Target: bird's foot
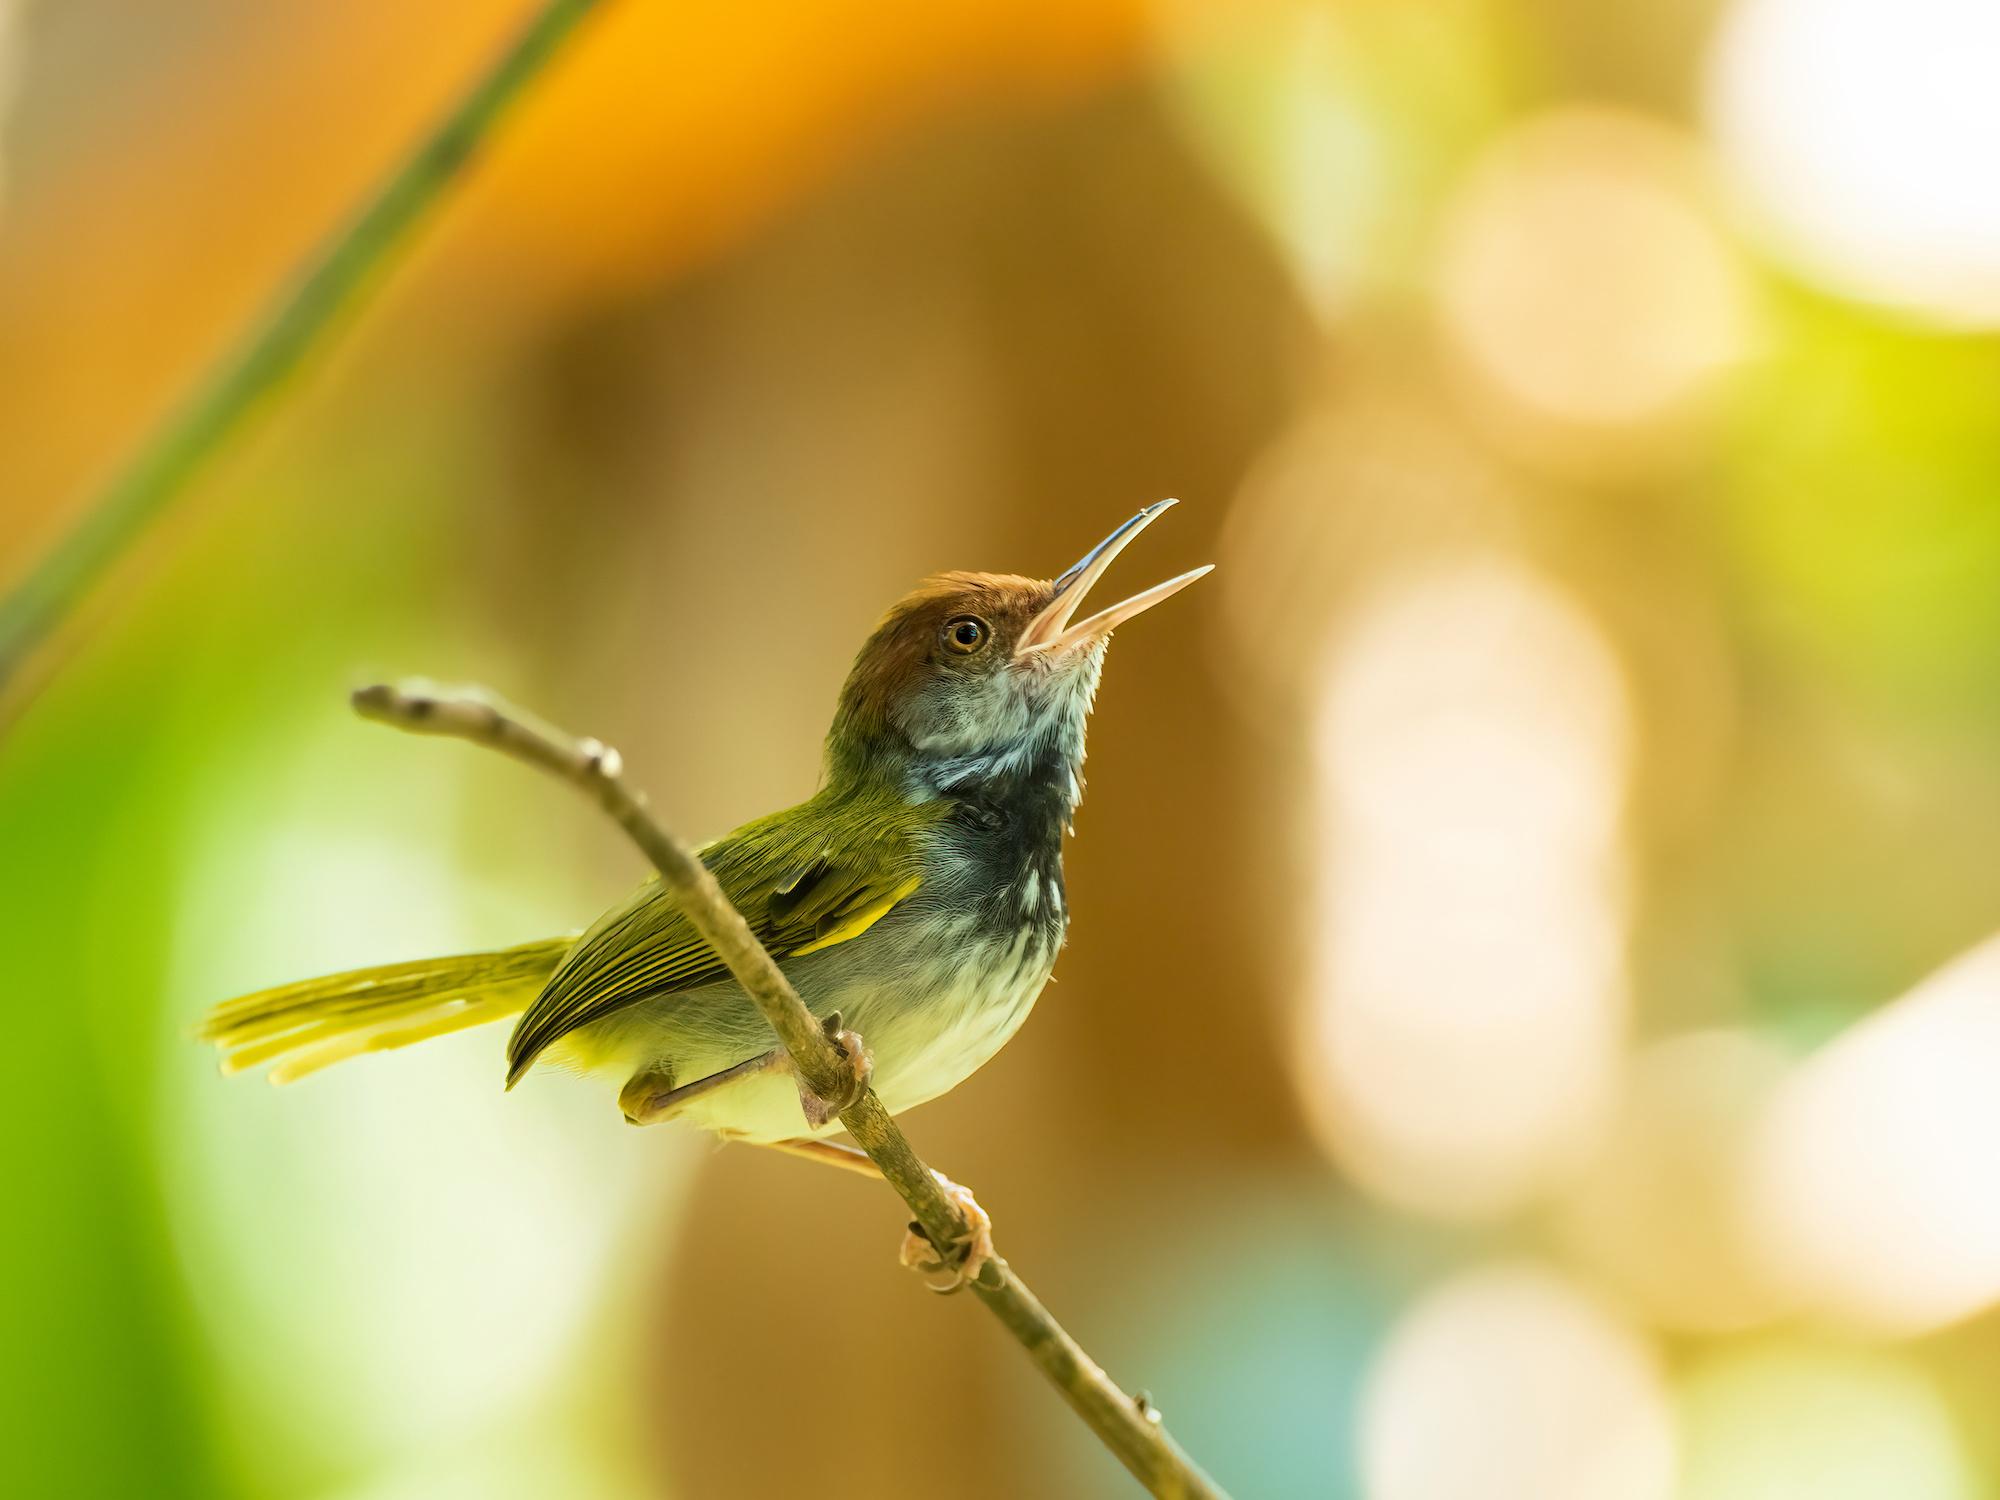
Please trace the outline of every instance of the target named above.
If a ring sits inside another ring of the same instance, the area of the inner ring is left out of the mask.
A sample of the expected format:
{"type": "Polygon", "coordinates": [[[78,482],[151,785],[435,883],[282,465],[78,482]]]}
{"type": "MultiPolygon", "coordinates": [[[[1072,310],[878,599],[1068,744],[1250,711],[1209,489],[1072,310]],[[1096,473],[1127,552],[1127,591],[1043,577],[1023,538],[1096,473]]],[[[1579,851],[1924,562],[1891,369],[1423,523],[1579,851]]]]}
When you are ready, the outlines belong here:
{"type": "Polygon", "coordinates": [[[801,1108],[809,1126],[815,1130],[823,1128],[863,1097],[869,1088],[872,1071],[872,1059],[859,1035],[852,1031],[842,1029],[840,1012],[834,1011],[824,1018],[821,1024],[825,1034],[843,1054],[847,1067],[840,1096],[835,1098],[822,1097],[795,1066],[790,1068],[799,1092],[801,1108]]]}
{"type": "Polygon", "coordinates": [[[956,1239],[950,1249],[940,1251],[917,1222],[910,1223],[900,1251],[901,1264],[926,1276],[941,1273],[953,1278],[943,1285],[931,1284],[931,1290],[945,1294],[956,1292],[977,1278],[984,1264],[994,1257],[990,1218],[967,1188],[957,1184],[933,1169],[931,1173],[968,1226],[967,1232],[956,1239]]]}
{"type": "Polygon", "coordinates": [[[652,1124],[670,1116],[674,1105],[672,1072],[659,1069],[646,1069],[632,1076],[621,1091],[618,1104],[627,1123],[634,1125],[652,1124]]]}

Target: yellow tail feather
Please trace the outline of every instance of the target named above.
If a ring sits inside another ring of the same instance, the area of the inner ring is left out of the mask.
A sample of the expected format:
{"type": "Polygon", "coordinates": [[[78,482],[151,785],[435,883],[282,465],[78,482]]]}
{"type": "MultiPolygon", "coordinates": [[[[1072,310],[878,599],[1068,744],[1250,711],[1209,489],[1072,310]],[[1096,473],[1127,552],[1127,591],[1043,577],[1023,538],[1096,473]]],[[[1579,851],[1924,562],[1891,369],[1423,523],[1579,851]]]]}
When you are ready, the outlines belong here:
{"type": "Polygon", "coordinates": [[[195,1034],[221,1049],[223,1072],[231,1073],[276,1060],[268,1075],[273,1083],[287,1083],[355,1055],[393,1048],[509,1016],[524,1010],[577,939],[563,936],[493,952],[439,958],[354,971],[282,986],[219,1004],[209,1013],[195,1034]]]}

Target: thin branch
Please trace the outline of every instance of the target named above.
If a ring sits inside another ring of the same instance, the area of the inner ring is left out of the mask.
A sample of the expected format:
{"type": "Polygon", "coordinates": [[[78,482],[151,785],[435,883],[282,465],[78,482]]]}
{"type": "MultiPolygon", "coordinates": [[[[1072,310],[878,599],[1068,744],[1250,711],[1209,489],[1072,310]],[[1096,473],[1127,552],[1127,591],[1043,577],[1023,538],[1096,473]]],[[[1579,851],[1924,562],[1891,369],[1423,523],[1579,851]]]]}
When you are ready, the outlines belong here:
{"type": "Polygon", "coordinates": [[[336,322],[363,302],[394,252],[406,243],[414,226],[454,186],[522,90],[543,72],[569,36],[601,0],[546,0],[538,12],[426,139],[419,143],[345,229],[339,232],[270,308],[260,326],[214,370],[194,399],[170,417],[82,517],[0,602],[0,690],[4,690],[70,611],[268,397],[299,369],[336,322]]]}
{"type": "MultiPolygon", "coordinates": [[[[364,716],[407,731],[459,738],[500,751],[561,778],[595,800],[639,846],[696,930],[710,943],[775,1031],[808,1083],[824,1098],[841,1098],[853,1088],[853,1070],[699,859],[647,813],[643,797],[625,786],[618,752],[592,739],[576,741],[477,692],[379,685],[355,692],[353,706],[364,716]]],[[[1228,1500],[1224,1494],[1174,1443],[1155,1409],[1119,1390],[995,1253],[967,1283],[1004,1324],[1092,1431],[1155,1496],[1173,1500],[1228,1500]]],[[[934,1248],[964,1243],[973,1228],[870,1089],[840,1114],[841,1122],[904,1200],[934,1248]]]]}

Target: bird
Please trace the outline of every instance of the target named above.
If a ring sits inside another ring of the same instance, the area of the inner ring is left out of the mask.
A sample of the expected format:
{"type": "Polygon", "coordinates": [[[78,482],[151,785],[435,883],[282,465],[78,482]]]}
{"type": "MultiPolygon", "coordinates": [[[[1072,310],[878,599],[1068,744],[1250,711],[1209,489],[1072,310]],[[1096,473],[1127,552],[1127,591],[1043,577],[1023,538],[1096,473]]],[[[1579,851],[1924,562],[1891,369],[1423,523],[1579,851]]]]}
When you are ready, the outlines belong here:
{"type": "MultiPolygon", "coordinates": [[[[814,1014],[842,1035],[887,1110],[894,1114],[945,1094],[996,1054],[1026,1020],[1066,940],[1069,918],[1061,855],[1083,787],[1086,728],[1112,631],[1212,570],[1198,567],[1077,621],[1085,596],[1121,551],[1175,501],[1145,507],[1054,580],[954,571],[932,577],[892,607],[862,647],[838,697],[817,792],[804,803],[748,823],[696,851],[814,1014]]],[[[583,932],[499,950],[375,967],[282,986],[214,1006],[196,1033],[219,1048],[226,1073],[270,1063],[273,1082],[289,1082],[346,1059],[518,1015],[506,1049],[506,1088],[544,1065],[615,1082],[622,1115],[634,1125],[681,1120],[731,1140],[802,1147],[840,1128],[836,1112],[796,1075],[769,1025],[653,876],[583,932]]]]}

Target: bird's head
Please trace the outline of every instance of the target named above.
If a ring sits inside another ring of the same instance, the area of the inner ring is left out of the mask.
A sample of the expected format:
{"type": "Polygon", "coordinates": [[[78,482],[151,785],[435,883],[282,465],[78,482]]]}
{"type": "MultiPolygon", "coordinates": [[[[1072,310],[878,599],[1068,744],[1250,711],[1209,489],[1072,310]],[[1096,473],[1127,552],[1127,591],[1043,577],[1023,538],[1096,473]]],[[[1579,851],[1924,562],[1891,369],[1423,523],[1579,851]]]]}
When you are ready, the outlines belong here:
{"type": "Polygon", "coordinates": [[[963,572],[936,576],[897,604],[865,644],[846,682],[829,744],[829,761],[836,775],[889,761],[943,789],[959,781],[1060,761],[1072,768],[1082,758],[1083,730],[1109,637],[1118,625],[1167,598],[1211,569],[1195,569],[1082,619],[1075,618],[1088,591],[1120,551],[1174,501],[1152,505],[1125,523],[1059,578],[1052,580],[963,572]]]}

